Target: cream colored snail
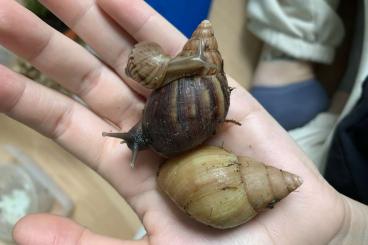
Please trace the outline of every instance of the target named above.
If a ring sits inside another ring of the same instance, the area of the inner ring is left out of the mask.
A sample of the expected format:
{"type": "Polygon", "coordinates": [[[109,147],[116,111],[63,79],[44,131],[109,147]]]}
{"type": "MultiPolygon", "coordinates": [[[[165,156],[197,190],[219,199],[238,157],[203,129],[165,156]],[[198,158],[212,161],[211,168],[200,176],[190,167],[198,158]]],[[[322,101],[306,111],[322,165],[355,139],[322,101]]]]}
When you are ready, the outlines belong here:
{"type": "Polygon", "coordinates": [[[165,162],[159,170],[157,180],[159,188],[169,196],[180,209],[196,220],[207,225],[217,228],[224,229],[234,227],[249,221],[261,211],[267,208],[271,208],[277,202],[299,187],[302,183],[302,179],[294,174],[272,167],[246,157],[239,157],[221,148],[210,146],[204,146],[204,147],[191,151],[165,162]]]}

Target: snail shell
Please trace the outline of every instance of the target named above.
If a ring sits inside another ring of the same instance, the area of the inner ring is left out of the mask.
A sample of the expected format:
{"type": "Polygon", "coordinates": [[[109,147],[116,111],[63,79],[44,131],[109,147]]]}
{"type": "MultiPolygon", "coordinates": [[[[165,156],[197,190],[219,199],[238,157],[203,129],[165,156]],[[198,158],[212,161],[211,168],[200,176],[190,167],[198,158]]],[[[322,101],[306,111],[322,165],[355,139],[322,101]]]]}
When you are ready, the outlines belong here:
{"type": "Polygon", "coordinates": [[[271,207],[290,193],[299,187],[302,183],[301,178],[293,174],[264,164],[246,157],[238,157],[222,148],[207,146],[184,154],[169,160],[162,165],[159,171],[157,179],[159,188],[164,191],[179,208],[197,221],[216,228],[224,229],[237,226],[246,222],[253,218],[256,214],[265,209],[271,207]]]}
{"type": "MultiPolygon", "coordinates": [[[[203,21],[196,30],[193,36],[186,44],[182,52],[168,63],[159,61],[158,63],[168,67],[163,81],[164,85],[153,91],[146,103],[142,120],[127,133],[103,133],[107,136],[122,138],[133,152],[132,163],[134,164],[136,152],[149,147],[163,156],[169,157],[197,147],[215,133],[217,127],[224,122],[228,111],[230,100],[230,91],[223,69],[223,62],[217,47],[217,42],[213,33],[212,27],[209,21],[203,21]]],[[[135,61],[142,60],[149,64],[154,62],[147,62],[145,58],[139,58],[139,52],[135,49],[130,59],[135,61]]],[[[142,74],[133,66],[128,64],[129,74],[142,74]]],[[[137,75],[143,82],[147,78],[142,75],[137,75]]],[[[153,75],[149,77],[161,77],[164,75],[153,75]]],[[[162,69],[152,69],[157,72],[162,69]]],[[[142,46],[147,48],[147,43],[142,46]]],[[[155,57],[159,56],[154,51],[155,57]]]]}
{"type": "MultiPolygon", "coordinates": [[[[223,61],[220,53],[218,49],[218,44],[216,39],[214,35],[214,30],[213,30],[211,22],[207,20],[204,20],[193,33],[191,38],[187,42],[184,46],[182,52],[180,52],[178,56],[185,57],[193,55],[198,51],[198,47],[200,47],[200,42],[203,41],[205,45],[205,50],[204,55],[207,61],[211,63],[216,65],[219,71],[223,71],[223,61]]],[[[207,74],[211,74],[214,70],[209,70],[207,74]]]]}
{"type": "Polygon", "coordinates": [[[224,76],[213,76],[209,77],[201,77],[183,78],[173,82],[160,89],[153,92],[147,102],[142,122],[143,129],[148,138],[150,138],[150,146],[157,152],[165,156],[172,156],[191,149],[201,144],[207,139],[214,134],[218,125],[224,122],[229,106],[229,96],[227,93],[227,85],[224,76]]]}
{"type": "Polygon", "coordinates": [[[172,58],[164,54],[162,48],[157,44],[153,42],[142,42],[137,44],[136,44],[129,56],[127,65],[126,70],[126,74],[130,77],[144,86],[150,89],[161,87],[164,80],[169,62],[172,58]]]}
{"type": "Polygon", "coordinates": [[[219,71],[216,75],[208,76],[193,76],[180,78],[154,91],[148,99],[145,108],[142,123],[143,131],[150,140],[150,147],[159,153],[165,156],[172,156],[191,149],[201,144],[212,135],[214,134],[218,125],[224,122],[229,106],[230,94],[226,78],[222,68],[222,60],[219,52],[208,48],[208,43],[216,43],[211,47],[216,47],[217,43],[212,31],[207,30],[212,29],[211,24],[207,21],[203,21],[194,32],[195,34],[187,43],[179,56],[190,56],[197,52],[202,38],[202,32],[205,45],[204,54],[209,60],[220,67],[219,71]]]}

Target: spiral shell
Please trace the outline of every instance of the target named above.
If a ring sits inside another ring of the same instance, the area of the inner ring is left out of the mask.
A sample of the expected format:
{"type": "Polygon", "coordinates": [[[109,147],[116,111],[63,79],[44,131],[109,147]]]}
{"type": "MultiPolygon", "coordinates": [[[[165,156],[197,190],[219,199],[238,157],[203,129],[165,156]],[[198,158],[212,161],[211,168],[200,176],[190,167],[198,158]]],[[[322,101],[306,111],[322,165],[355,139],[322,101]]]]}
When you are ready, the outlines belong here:
{"type": "Polygon", "coordinates": [[[230,91],[228,86],[226,77],[223,71],[221,55],[216,48],[217,44],[211,25],[208,21],[203,21],[198,27],[194,33],[193,37],[187,42],[179,56],[191,55],[196,52],[200,43],[198,40],[203,39],[205,43],[204,55],[221,68],[215,75],[205,76],[206,75],[198,76],[184,77],[174,81],[154,91],[148,99],[145,108],[142,123],[143,131],[150,140],[150,147],[157,152],[166,157],[175,155],[191,149],[198,146],[215,133],[217,127],[224,122],[227,114],[230,102],[230,91]]]}
{"type": "Polygon", "coordinates": [[[157,181],[159,186],[180,209],[196,220],[207,225],[217,228],[224,229],[234,227],[244,223],[251,219],[264,209],[272,207],[277,202],[299,187],[302,183],[301,178],[293,174],[270,166],[265,165],[248,157],[239,157],[221,148],[209,146],[207,146],[184,154],[169,160],[162,165],[158,174],[157,181]]]}
{"type": "MultiPolygon", "coordinates": [[[[216,39],[214,35],[214,30],[213,30],[211,22],[207,20],[203,20],[197,28],[193,33],[191,38],[187,42],[184,46],[182,50],[177,56],[189,56],[195,54],[197,51],[201,41],[203,41],[205,46],[204,51],[205,56],[208,62],[212,63],[217,65],[219,71],[223,71],[223,61],[220,53],[218,49],[218,44],[216,39]]],[[[212,74],[213,71],[209,70],[207,74],[212,74]]]]}
{"type": "Polygon", "coordinates": [[[162,86],[166,73],[169,62],[171,58],[163,53],[162,48],[157,44],[153,42],[142,42],[135,45],[130,55],[129,56],[127,65],[125,70],[127,75],[144,86],[150,89],[154,89],[162,86]]]}
{"type": "Polygon", "coordinates": [[[217,127],[224,122],[230,105],[230,91],[223,69],[223,61],[217,48],[217,44],[211,25],[209,21],[203,21],[198,27],[179,55],[167,62],[168,57],[160,55],[162,51],[157,45],[149,44],[137,45],[129,59],[127,73],[146,84],[150,84],[149,80],[161,81],[163,85],[154,90],[147,99],[142,120],[126,133],[104,133],[103,135],[121,138],[133,152],[131,165],[134,165],[136,152],[148,148],[148,147],[163,156],[168,157],[190,150],[200,145],[211,136],[215,134],[217,127]],[[145,57],[148,51],[154,54],[152,59],[145,57]],[[148,66],[147,70],[137,71],[141,66],[148,66]],[[153,72],[149,77],[142,75],[147,71],[153,72]],[[158,64],[160,68],[153,69],[151,64],[158,64]],[[167,68],[164,76],[163,66],[167,68]]]}

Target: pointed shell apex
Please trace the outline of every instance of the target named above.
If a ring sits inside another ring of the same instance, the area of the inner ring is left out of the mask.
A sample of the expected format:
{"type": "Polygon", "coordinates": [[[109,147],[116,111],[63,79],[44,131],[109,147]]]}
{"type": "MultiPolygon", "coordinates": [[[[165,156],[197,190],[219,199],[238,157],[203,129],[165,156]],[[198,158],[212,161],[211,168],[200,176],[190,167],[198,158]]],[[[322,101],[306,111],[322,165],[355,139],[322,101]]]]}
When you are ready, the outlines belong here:
{"type": "Polygon", "coordinates": [[[291,192],[295,190],[302,185],[303,181],[303,180],[300,176],[284,171],[284,177],[288,190],[291,192]]]}

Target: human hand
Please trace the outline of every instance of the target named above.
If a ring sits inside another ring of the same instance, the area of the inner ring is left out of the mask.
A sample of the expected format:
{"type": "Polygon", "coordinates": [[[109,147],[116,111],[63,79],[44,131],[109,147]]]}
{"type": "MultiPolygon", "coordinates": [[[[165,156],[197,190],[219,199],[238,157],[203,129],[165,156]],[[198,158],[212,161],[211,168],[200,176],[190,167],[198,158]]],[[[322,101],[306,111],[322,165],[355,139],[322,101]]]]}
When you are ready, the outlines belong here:
{"type": "Polygon", "coordinates": [[[131,152],[126,146],[121,146],[119,140],[101,137],[101,131],[128,131],[140,118],[147,92],[125,76],[124,69],[128,55],[135,42],[147,40],[159,43],[169,54],[175,55],[187,39],[142,1],[116,0],[97,0],[98,6],[95,1],[49,0],[40,1],[57,15],[97,52],[99,60],[77,44],[53,30],[19,5],[14,1],[0,0],[0,43],[20,56],[25,58],[40,70],[80,97],[85,102],[86,106],[37,84],[0,66],[0,111],[53,139],[109,181],[136,211],[147,231],[147,236],[142,241],[120,241],[98,235],[65,218],[46,215],[31,215],[21,220],[15,228],[14,237],[19,244],[215,244],[325,244],[333,240],[343,225],[347,215],[346,199],[327,184],[310,161],[282,129],[246,91],[229,77],[230,86],[236,87],[231,96],[231,104],[228,117],[242,123],[241,127],[234,125],[225,125],[209,143],[219,145],[223,142],[225,147],[238,155],[246,155],[301,176],[305,182],[298,190],[276,205],[274,209],[260,215],[245,225],[229,230],[221,231],[206,227],[191,220],[171,205],[157,188],[155,179],[158,166],[162,159],[149,151],[140,152],[135,170],[129,167],[131,152]]]}

